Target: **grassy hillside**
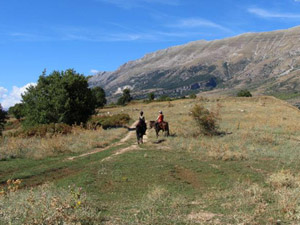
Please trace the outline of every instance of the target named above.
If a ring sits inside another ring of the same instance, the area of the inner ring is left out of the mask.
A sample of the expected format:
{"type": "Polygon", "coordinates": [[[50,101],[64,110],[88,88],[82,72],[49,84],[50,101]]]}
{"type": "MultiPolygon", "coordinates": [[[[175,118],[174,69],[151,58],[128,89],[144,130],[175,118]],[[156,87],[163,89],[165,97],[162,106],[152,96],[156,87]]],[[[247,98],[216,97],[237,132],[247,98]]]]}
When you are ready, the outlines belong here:
{"type": "Polygon", "coordinates": [[[135,133],[124,128],[105,130],[87,131],[75,127],[71,135],[63,136],[24,139],[4,136],[0,145],[0,180],[3,190],[0,194],[0,222],[11,221],[15,224],[40,224],[42,220],[54,225],[56,221],[66,221],[70,223],[93,224],[259,224],[275,224],[279,219],[284,224],[298,223],[300,215],[300,153],[300,111],[284,102],[272,97],[228,98],[200,98],[168,102],[134,103],[125,107],[109,108],[100,111],[107,114],[127,113],[133,118],[138,118],[139,111],[143,109],[147,120],[155,120],[159,110],[163,111],[170,126],[171,136],[156,138],[154,130],[147,130],[146,143],[140,146],[136,145],[135,133]],[[197,135],[198,131],[189,113],[195,104],[201,104],[213,111],[220,110],[220,129],[226,134],[212,137],[197,135]],[[6,184],[9,179],[22,179],[21,184],[6,184]],[[16,191],[9,191],[7,187],[15,187],[16,191]]]}

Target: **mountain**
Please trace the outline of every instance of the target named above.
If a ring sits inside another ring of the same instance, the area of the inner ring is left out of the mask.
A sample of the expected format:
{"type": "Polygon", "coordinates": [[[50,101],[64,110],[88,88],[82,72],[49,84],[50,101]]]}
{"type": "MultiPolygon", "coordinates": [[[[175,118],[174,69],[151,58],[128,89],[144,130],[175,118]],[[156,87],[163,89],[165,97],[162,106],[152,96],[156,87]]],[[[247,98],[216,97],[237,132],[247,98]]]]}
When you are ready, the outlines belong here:
{"type": "Polygon", "coordinates": [[[299,96],[300,90],[300,26],[291,29],[260,33],[247,33],[234,37],[221,40],[207,41],[201,40],[188,43],[184,45],[172,47],[145,55],[143,58],[126,63],[113,72],[102,72],[89,79],[90,86],[102,86],[106,91],[108,96],[113,96],[127,87],[131,88],[134,95],[142,97],[150,92],[154,92],[158,95],[166,94],[171,96],[178,95],[182,95],[194,91],[198,92],[202,91],[215,90],[228,93],[232,93],[237,90],[243,88],[247,88],[254,92],[261,94],[278,94],[299,96]]]}

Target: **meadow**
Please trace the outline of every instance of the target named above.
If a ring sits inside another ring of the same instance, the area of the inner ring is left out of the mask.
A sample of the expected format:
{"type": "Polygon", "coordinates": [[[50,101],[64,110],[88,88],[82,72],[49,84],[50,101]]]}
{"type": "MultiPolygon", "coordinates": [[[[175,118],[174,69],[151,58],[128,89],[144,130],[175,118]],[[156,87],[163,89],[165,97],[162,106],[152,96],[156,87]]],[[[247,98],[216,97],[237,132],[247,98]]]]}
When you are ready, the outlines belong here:
{"type": "Polygon", "coordinates": [[[300,111],[287,103],[273,97],[262,96],[249,98],[223,97],[199,97],[195,99],[185,99],[172,101],[144,103],[135,101],[124,107],[116,107],[100,109],[99,114],[112,115],[123,113],[129,114],[132,119],[129,125],[138,119],[139,113],[143,109],[147,121],[155,120],[159,110],[163,111],[165,118],[169,123],[171,135],[167,138],[161,134],[157,140],[154,129],[148,131],[143,145],[136,145],[135,132],[124,128],[88,130],[73,126],[71,134],[46,137],[35,137],[27,138],[4,136],[0,144],[0,223],[5,224],[62,224],[62,220],[67,224],[289,224],[297,224],[300,219],[300,133],[300,111]],[[219,114],[219,127],[220,135],[212,136],[201,135],[191,115],[191,110],[197,103],[219,114]]]}

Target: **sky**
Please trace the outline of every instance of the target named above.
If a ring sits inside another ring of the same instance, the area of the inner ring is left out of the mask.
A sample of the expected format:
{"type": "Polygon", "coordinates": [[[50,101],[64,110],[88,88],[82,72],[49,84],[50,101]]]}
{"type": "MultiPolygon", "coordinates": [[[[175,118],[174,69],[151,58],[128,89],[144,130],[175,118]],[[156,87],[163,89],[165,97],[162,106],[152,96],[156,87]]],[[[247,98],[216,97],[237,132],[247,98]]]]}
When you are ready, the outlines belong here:
{"type": "Polygon", "coordinates": [[[5,109],[21,101],[21,96],[29,85],[35,85],[44,68],[48,74],[56,70],[64,70],[71,68],[84,75],[92,75],[100,71],[112,71],[128,61],[143,57],[147,53],[196,40],[212,40],[235,36],[247,32],[259,32],[290,28],[300,25],[300,0],[177,0],[0,0],[0,103],[5,109]]]}

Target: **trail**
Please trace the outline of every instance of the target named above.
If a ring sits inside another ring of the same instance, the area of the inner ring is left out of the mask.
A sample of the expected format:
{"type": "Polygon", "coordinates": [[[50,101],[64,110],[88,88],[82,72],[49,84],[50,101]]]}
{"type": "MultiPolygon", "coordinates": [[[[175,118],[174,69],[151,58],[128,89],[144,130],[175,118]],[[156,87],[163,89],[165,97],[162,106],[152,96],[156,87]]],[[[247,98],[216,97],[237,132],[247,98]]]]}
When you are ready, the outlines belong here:
{"type": "MultiPolygon", "coordinates": [[[[72,160],[84,157],[95,154],[101,152],[105,151],[113,147],[116,147],[121,145],[125,143],[132,138],[133,135],[135,135],[135,128],[138,122],[139,121],[135,121],[128,129],[129,131],[126,136],[119,141],[119,142],[108,146],[104,148],[98,148],[93,151],[76,156],[67,158],[67,160],[72,160]]],[[[117,150],[115,153],[101,160],[101,162],[104,161],[109,160],[114,156],[122,154],[129,151],[139,149],[139,146],[136,144],[132,144],[131,146],[117,150]]],[[[148,139],[148,138],[145,134],[144,139],[144,143],[146,143],[148,139]]]]}

